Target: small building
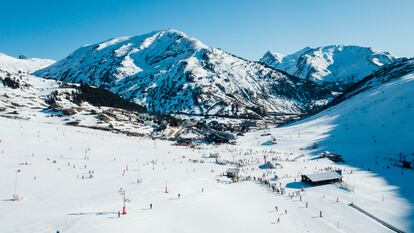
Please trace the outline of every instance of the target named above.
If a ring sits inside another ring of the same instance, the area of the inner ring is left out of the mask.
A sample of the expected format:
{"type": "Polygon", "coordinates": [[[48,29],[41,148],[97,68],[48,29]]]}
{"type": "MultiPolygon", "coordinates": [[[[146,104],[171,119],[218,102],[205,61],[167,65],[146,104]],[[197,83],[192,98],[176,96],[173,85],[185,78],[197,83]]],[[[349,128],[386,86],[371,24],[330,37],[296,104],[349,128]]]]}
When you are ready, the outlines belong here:
{"type": "Polygon", "coordinates": [[[302,182],[306,183],[313,186],[319,185],[330,184],[340,182],[342,181],[342,174],[341,170],[335,170],[337,171],[332,171],[320,173],[311,174],[303,175],[301,177],[302,182]]]}
{"type": "Polygon", "coordinates": [[[210,158],[218,159],[219,158],[219,154],[217,153],[210,153],[209,155],[209,159],[210,158]]]}
{"type": "Polygon", "coordinates": [[[190,138],[179,138],[178,140],[177,138],[176,145],[185,146],[191,145],[193,140],[190,138]]]}
{"type": "Polygon", "coordinates": [[[262,169],[274,169],[278,167],[281,167],[281,164],[275,162],[267,161],[267,162],[261,165],[259,165],[259,168],[262,169]]]}
{"type": "Polygon", "coordinates": [[[277,183],[279,179],[280,178],[276,175],[273,175],[275,176],[270,179],[269,178],[269,182],[271,185],[276,184],[277,184],[277,183]]]}
{"type": "Polygon", "coordinates": [[[233,139],[234,141],[235,137],[234,135],[230,133],[227,133],[215,131],[211,133],[210,133],[205,137],[205,141],[209,143],[219,144],[226,143],[230,143],[233,139]]]}
{"type": "Polygon", "coordinates": [[[229,178],[238,178],[239,176],[239,169],[237,168],[228,168],[225,173],[225,175],[229,178]]]}
{"type": "Polygon", "coordinates": [[[151,120],[146,120],[143,122],[145,126],[151,126],[155,123],[151,120]]]}
{"type": "Polygon", "coordinates": [[[334,162],[339,163],[345,162],[342,156],[341,155],[332,153],[328,151],[326,151],[322,153],[319,157],[320,158],[326,158],[334,162]]]}
{"type": "Polygon", "coordinates": [[[217,158],[216,159],[216,164],[221,165],[225,165],[228,163],[224,160],[221,160],[217,158]]]}

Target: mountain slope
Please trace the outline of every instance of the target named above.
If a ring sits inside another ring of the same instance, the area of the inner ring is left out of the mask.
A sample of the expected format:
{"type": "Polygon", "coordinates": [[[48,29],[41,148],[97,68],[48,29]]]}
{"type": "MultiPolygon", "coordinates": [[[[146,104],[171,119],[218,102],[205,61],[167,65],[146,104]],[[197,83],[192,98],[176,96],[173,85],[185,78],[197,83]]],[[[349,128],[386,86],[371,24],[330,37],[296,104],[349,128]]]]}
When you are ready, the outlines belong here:
{"type": "MultiPolygon", "coordinates": [[[[358,185],[355,180],[349,179],[343,181],[355,188],[352,195],[358,195],[365,189],[374,189],[366,195],[374,200],[365,202],[359,198],[348,199],[348,203],[352,202],[377,217],[395,226],[400,227],[406,232],[413,232],[414,228],[412,221],[414,214],[414,188],[412,181],[414,174],[412,170],[401,168],[403,158],[414,166],[414,120],[414,59],[408,59],[384,67],[354,86],[335,101],[336,104],[317,114],[292,124],[277,128],[252,133],[243,138],[243,144],[251,143],[251,145],[264,144],[271,138],[276,138],[278,144],[273,147],[279,151],[287,150],[295,152],[295,146],[300,153],[313,155],[311,161],[316,161],[318,156],[326,150],[343,156],[346,166],[354,167],[354,177],[357,172],[368,174],[372,178],[380,178],[383,184],[377,185],[371,180],[358,185]],[[399,200],[404,200],[406,204],[398,205],[390,200],[395,197],[399,200]],[[267,138],[259,136],[269,134],[267,138]]],[[[334,168],[342,165],[331,163],[334,168]]],[[[274,148],[268,145],[269,149],[274,148]]]]}
{"type": "Polygon", "coordinates": [[[334,89],[344,90],[349,86],[359,81],[376,70],[380,67],[398,60],[387,52],[381,52],[371,48],[356,46],[347,46],[342,45],[338,46],[330,46],[314,48],[305,48],[293,54],[284,57],[279,54],[275,54],[268,52],[261,58],[261,62],[277,69],[283,70],[302,79],[315,81],[319,84],[324,84],[329,86],[334,89]]]}
{"type": "MultiPolygon", "coordinates": [[[[414,165],[414,137],[412,133],[414,129],[414,80],[414,59],[390,65],[378,71],[359,84],[352,87],[350,91],[344,94],[345,99],[338,104],[291,127],[309,130],[324,129],[315,141],[319,147],[315,154],[328,150],[343,155],[347,164],[371,171],[380,176],[388,183],[393,186],[396,192],[411,203],[403,208],[406,216],[403,220],[408,221],[406,232],[414,231],[413,218],[414,188],[411,184],[414,174],[411,170],[405,171],[400,168],[402,158],[414,165]]],[[[390,222],[400,225],[401,218],[391,218],[390,222]]],[[[382,218],[389,218],[393,213],[385,210],[382,218]]],[[[377,208],[373,208],[368,211],[374,212],[377,208]]]]}
{"type": "Polygon", "coordinates": [[[409,74],[414,73],[414,59],[401,59],[400,61],[386,65],[381,68],[375,72],[369,75],[349,88],[345,92],[334,99],[329,105],[334,105],[339,103],[353,96],[381,85],[396,79],[400,79],[401,77],[409,74]]]}
{"type": "Polygon", "coordinates": [[[28,120],[35,122],[39,124],[46,123],[50,123],[58,125],[71,125],[106,130],[128,134],[141,135],[149,134],[153,129],[149,126],[144,125],[144,121],[150,118],[143,107],[125,100],[107,90],[94,88],[85,85],[73,84],[69,84],[54,80],[49,80],[37,77],[24,73],[11,73],[0,69],[0,117],[13,119],[28,120]]]}
{"type": "Polygon", "coordinates": [[[56,62],[53,60],[48,59],[32,58],[24,58],[26,57],[19,58],[15,58],[2,53],[0,53],[0,68],[1,70],[10,72],[15,73],[19,72],[30,73],[34,72],[38,70],[46,67],[56,62]]]}
{"type": "Polygon", "coordinates": [[[215,48],[211,48],[179,31],[171,30],[162,30],[135,37],[123,37],[80,48],[66,58],[47,68],[36,72],[37,76],[56,79],[68,82],[83,82],[110,90],[129,100],[146,106],[148,110],[154,112],[233,117],[240,118],[260,118],[268,112],[274,112],[282,114],[300,114],[306,112],[316,104],[326,103],[327,99],[332,97],[330,92],[309,81],[302,80],[258,63],[245,60],[215,48]]]}

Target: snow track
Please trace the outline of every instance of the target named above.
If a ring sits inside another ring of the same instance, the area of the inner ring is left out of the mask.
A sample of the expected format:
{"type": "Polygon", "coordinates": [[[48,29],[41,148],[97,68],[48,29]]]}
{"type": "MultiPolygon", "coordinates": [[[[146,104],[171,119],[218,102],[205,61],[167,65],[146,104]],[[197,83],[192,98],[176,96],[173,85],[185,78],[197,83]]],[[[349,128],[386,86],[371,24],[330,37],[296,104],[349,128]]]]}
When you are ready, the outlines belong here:
{"type": "Polygon", "coordinates": [[[363,209],[352,203],[348,205],[362,213],[378,222],[388,228],[394,231],[395,232],[399,233],[403,233],[405,232],[388,223],[380,219],[369,213],[363,209]]]}

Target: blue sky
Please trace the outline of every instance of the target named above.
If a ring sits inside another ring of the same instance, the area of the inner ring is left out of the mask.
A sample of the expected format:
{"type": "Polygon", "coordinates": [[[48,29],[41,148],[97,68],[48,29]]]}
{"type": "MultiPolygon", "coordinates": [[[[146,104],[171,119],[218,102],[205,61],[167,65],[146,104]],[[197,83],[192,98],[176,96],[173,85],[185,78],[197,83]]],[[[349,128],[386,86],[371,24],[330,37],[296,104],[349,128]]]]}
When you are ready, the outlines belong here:
{"type": "Polygon", "coordinates": [[[400,56],[414,56],[414,0],[266,0],[134,0],[0,0],[0,52],[15,56],[22,54],[32,57],[40,57],[60,59],[84,44],[95,43],[111,38],[129,35],[137,35],[160,29],[171,28],[180,30],[212,47],[217,47],[248,59],[257,60],[268,50],[288,54],[307,46],[313,47],[336,44],[354,44],[372,47],[400,56]]]}

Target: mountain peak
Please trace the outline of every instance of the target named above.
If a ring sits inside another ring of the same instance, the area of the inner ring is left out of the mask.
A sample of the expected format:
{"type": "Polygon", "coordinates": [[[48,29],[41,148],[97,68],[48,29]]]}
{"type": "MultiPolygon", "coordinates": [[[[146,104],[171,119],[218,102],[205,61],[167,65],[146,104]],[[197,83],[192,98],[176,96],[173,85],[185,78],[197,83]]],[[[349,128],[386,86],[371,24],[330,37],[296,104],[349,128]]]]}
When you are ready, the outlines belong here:
{"type": "Polygon", "coordinates": [[[163,29],[141,35],[135,36],[127,36],[109,39],[94,45],[88,45],[88,48],[92,46],[99,50],[112,46],[135,44],[140,44],[144,47],[149,46],[153,43],[159,40],[163,40],[163,43],[174,43],[182,41],[186,41],[188,45],[193,47],[196,49],[209,48],[200,41],[196,39],[189,36],[183,32],[173,29],[163,29]]]}
{"type": "Polygon", "coordinates": [[[282,70],[292,75],[298,76],[303,79],[315,81],[320,84],[326,84],[333,87],[333,89],[340,90],[359,81],[382,66],[393,62],[398,59],[386,52],[379,51],[372,48],[353,45],[331,45],[327,46],[313,48],[307,47],[292,54],[283,57],[282,61],[273,61],[269,58],[269,53],[266,53],[260,61],[274,68],[282,70]]]}
{"type": "Polygon", "coordinates": [[[267,64],[280,64],[278,63],[282,62],[284,55],[283,55],[279,53],[272,53],[271,51],[267,51],[264,55],[260,61],[261,62],[267,64]]]}

